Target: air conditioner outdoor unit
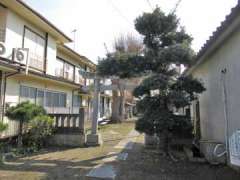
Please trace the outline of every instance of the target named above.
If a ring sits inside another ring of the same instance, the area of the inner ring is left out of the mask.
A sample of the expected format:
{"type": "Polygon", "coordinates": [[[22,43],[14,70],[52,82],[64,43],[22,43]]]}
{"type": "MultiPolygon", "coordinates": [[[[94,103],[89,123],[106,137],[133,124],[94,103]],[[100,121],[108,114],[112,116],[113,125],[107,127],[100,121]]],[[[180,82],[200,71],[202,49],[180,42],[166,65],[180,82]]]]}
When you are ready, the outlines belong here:
{"type": "Polygon", "coordinates": [[[4,56],[6,53],[6,46],[4,42],[0,42],[0,56],[4,56]]]}
{"type": "Polygon", "coordinates": [[[17,48],[13,49],[13,61],[21,64],[28,65],[28,57],[29,49],[27,48],[17,48]]]}

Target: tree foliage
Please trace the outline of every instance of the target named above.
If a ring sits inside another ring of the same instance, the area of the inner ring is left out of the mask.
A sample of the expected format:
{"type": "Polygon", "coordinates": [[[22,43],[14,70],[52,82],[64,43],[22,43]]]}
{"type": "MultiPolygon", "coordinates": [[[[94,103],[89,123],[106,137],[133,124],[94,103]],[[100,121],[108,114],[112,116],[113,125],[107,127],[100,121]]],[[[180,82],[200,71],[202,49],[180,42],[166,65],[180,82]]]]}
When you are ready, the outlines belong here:
{"type": "Polygon", "coordinates": [[[25,121],[26,123],[33,119],[37,116],[41,115],[45,115],[46,113],[46,112],[42,106],[39,106],[31,103],[27,101],[28,102],[23,102],[18,104],[15,106],[13,106],[8,109],[7,108],[6,115],[7,117],[13,120],[19,121],[19,127],[18,142],[18,146],[21,147],[22,145],[22,141],[23,125],[25,121]]]}
{"type": "Polygon", "coordinates": [[[8,127],[8,125],[1,122],[0,123],[0,133],[7,129],[8,127]]]}
{"type": "Polygon", "coordinates": [[[179,20],[175,14],[165,14],[160,8],[156,8],[152,13],[145,13],[137,18],[135,21],[135,29],[143,36],[144,52],[137,54],[126,54],[118,56],[111,56],[111,55],[99,62],[98,69],[98,74],[107,76],[112,75],[118,76],[121,78],[126,78],[144,75],[148,77],[134,91],[134,96],[138,97],[140,100],[138,104],[138,110],[142,113],[142,117],[137,120],[136,129],[141,132],[151,135],[156,134],[159,136],[164,136],[165,147],[166,153],[168,153],[169,139],[170,135],[181,133],[185,130],[190,130],[191,128],[189,117],[176,115],[173,110],[190,105],[191,101],[197,98],[198,94],[205,90],[202,83],[191,77],[183,77],[179,71],[179,67],[183,66],[187,67],[190,66],[195,56],[191,46],[192,37],[187,34],[183,27],[179,26],[179,20]]]}
{"type": "Polygon", "coordinates": [[[10,107],[6,112],[6,116],[7,116],[13,120],[19,120],[17,121],[27,122],[31,120],[35,117],[42,114],[46,114],[46,112],[42,106],[39,106],[31,103],[27,101],[28,102],[23,102],[18,104],[15,106],[10,107]]]}
{"type": "Polygon", "coordinates": [[[37,116],[29,122],[29,126],[31,127],[29,131],[24,137],[24,144],[28,145],[27,146],[37,150],[41,148],[45,145],[46,145],[46,139],[53,134],[54,128],[53,130],[53,126],[54,120],[50,117],[46,115],[41,115],[37,116]]]}

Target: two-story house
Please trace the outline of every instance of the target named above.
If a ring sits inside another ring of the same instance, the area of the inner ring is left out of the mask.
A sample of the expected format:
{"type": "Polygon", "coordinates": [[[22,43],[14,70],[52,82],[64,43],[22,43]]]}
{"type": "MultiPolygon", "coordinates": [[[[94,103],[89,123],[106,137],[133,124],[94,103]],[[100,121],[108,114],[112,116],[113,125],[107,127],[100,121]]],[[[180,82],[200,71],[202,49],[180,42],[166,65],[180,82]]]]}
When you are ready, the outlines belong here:
{"type": "Polygon", "coordinates": [[[88,115],[90,120],[92,95],[83,91],[82,87],[92,84],[92,80],[84,79],[79,72],[79,70],[93,72],[96,70],[96,66],[93,62],[63,44],[72,42],[70,38],[63,33],[45,18],[26,4],[20,0],[1,0],[0,3],[0,116],[3,121],[9,124],[8,131],[3,134],[4,137],[11,136],[17,132],[18,126],[17,122],[8,120],[4,115],[7,107],[12,106],[24,101],[29,101],[43,106],[49,114],[58,113],[64,113],[68,114],[75,113],[79,113],[80,106],[84,106],[88,107],[88,115]]]}

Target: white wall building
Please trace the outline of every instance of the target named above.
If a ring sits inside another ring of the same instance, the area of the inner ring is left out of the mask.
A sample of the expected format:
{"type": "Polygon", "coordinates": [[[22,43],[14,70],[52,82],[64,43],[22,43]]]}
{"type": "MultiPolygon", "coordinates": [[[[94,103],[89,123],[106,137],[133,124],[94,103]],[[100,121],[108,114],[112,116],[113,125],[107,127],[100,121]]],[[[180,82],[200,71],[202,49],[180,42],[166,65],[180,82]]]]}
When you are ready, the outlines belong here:
{"type": "Polygon", "coordinates": [[[80,55],[63,44],[70,43],[71,39],[64,34],[46,19],[30,7],[20,0],[0,0],[0,41],[1,45],[0,50],[0,106],[1,111],[0,114],[2,120],[10,125],[7,131],[0,136],[1,137],[7,137],[16,134],[19,125],[14,121],[8,120],[4,115],[6,108],[17,104],[23,101],[29,101],[44,106],[48,113],[74,114],[79,113],[79,109],[82,105],[88,107],[88,112],[89,120],[91,117],[91,104],[92,95],[83,91],[82,87],[92,84],[92,80],[84,79],[78,71],[81,70],[92,72],[96,71],[96,65],[91,61],[85,57],[80,55]],[[26,75],[26,64],[30,66],[26,75]],[[21,47],[21,54],[17,49],[21,47]],[[22,55],[24,55],[23,59],[20,61],[22,55]]]}
{"type": "Polygon", "coordinates": [[[237,5],[226,19],[206,43],[198,54],[196,63],[185,73],[190,74],[199,79],[203,82],[206,89],[207,90],[200,95],[198,102],[193,104],[191,113],[196,124],[199,123],[201,135],[200,144],[201,150],[209,161],[216,161],[220,160],[213,155],[213,151],[217,144],[223,144],[226,148],[228,152],[228,161],[230,165],[240,166],[240,113],[239,109],[240,105],[240,85],[239,81],[240,77],[240,28],[240,5],[237,5]]]}

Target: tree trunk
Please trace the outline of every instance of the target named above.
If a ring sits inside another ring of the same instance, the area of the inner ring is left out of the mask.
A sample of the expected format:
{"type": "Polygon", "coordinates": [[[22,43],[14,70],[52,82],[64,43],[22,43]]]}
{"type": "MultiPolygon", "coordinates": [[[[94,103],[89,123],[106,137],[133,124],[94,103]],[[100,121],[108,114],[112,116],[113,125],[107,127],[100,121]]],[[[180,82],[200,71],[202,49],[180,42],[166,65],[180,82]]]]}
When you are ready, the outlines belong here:
{"type": "Polygon", "coordinates": [[[23,144],[23,136],[22,138],[23,130],[23,122],[21,119],[19,122],[19,132],[17,141],[19,142],[17,142],[18,144],[17,143],[18,148],[21,148],[23,144]]]}
{"type": "Polygon", "coordinates": [[[168,130],[164,130],[163,133],[163,150],[164,152],[168,157],[169,153],[169,134],[168,130]]]}
{"type": "Polygon", "coordinates": [[[118,85],[119,89],[120,90],[113,90],[112,93],[113,102],[112,107],[112,115],[111,120],[115,123],[120,123],[125,119],[124,115],[125,117],[125,91],[119,87],[120,86],[119,84],[119,80],[112,80],[112,84],[116,84],[118,85]]]}
{"type": "Polygon", "coordinates": [[[119,117],[119,111],[120,103],[119,99],[118,92],[117,90],[113,90],[112,95],[113,102],[112,107],[112,116],[111,118],[114,123],[117,123],[121,121],[121,117],[119,117]]]}
{"type": "Polygon", "coordinates": [[[124,90],[120,90],[120,95],[119,100],[120,98],[119,106],[120,104],[119,109],[119,116],[121,121],[123,121],[125,118],[125,91],[124,90]]]}

